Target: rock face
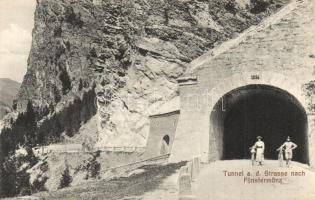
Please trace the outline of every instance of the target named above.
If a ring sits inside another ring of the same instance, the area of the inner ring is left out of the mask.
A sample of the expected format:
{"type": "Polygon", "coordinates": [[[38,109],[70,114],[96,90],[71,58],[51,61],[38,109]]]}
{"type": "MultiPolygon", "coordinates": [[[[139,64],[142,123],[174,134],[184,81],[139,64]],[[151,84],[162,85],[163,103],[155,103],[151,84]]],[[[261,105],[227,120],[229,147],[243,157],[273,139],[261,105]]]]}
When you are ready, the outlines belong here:
{"type": "Polygon", "coordinates": [[[9,79],[4,78],[0,78],[0,121],[4,116],[4,115],[10,112],[11,112],[12,108],[13,101],[17,94],[20,87],[20,83],[17,82],[9,79]]]}
{"type": "Polygon", "coordinates": [[[63,0],[59,1],[47,0],[38,0],[35,15],[35,22],[32,45],[28,62],[28,68],[18,95],[18,111],[24,111],[30,99],[36,109],[41,143],[48,142],[51,135],[58,137],[62,131],[70,136],[76,133],[80,126],[97,112],[99,116],[99,145],[134,145],[141,146],[145,145],[148,129],[148,121],[147,117],[152,105],[161,104],[178,95],[176,79],[182,75],[187,69],[191,60],[199,56],[207,50],[236,35],[253,24],[257,24],[261,19],[274,12],[287,2],[285,0],[273,1],[253,0],[249,1],[241,0],[236,1],[230,0],[192,0],[188,1],[176,0],[142,0],[138,1],[108,0],[63,0]]]}

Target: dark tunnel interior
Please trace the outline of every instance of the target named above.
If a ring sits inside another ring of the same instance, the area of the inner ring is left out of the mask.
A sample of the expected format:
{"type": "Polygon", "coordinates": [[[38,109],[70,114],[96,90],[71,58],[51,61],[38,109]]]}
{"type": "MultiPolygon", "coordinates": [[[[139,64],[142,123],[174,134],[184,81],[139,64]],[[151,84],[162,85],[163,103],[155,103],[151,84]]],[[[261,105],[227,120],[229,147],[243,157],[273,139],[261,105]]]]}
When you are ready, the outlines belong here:
{"type": "Polygon", "coordinates": [[[288,135],[291,139],[299,147],[293,151],[293,160],[304,163],[308,163],[307,117],[304,109],[296,99],[288,93],[280,89],[274,87],[263,85],[251,85],[236,89],[224,95],[214,108],[211,115],[211,121],[216,140],[222,140],[217,142],[222,148],[219,152],[219,158],[224,160],[235,159],[250,159],[250,154],[249,147],[253,146],[256,141],[256,137],[260,135],[265,144],[265,152],[264,154],[266,159],[277,159],[278,155],[276,149],[285,142],[288,135]]]}

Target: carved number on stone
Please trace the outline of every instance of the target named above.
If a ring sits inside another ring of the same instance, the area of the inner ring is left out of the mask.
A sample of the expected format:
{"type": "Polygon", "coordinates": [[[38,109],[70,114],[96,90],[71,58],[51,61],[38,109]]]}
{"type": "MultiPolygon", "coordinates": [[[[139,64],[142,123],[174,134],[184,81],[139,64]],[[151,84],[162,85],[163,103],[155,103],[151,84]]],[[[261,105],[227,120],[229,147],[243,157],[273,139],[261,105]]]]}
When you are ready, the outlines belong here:
{"type": "Polygon", "coordinates": [[[251,79],[256,80],[260,79],[260,76],[258,75],[251,75],[251,79]]]}

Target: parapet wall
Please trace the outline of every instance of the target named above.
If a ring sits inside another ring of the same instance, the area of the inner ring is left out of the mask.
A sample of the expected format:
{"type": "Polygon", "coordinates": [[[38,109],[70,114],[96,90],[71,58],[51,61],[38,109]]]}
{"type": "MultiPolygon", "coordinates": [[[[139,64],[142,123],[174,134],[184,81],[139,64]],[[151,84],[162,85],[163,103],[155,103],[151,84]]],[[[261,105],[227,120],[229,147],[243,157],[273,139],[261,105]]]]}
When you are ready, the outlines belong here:
{"type": "Polygon", "coordinates": [[[42,146],[33,148],[33,150],[34,154],[38,156],[47,154],[52,153],[81,153],[79,152],[86,153],[90,153],[98,151],[103,152],[117,152],[136,153],[140,153],[138,154],[144,153],[145,149],[145,147],[126,146],[122,146],[100,147],[95,147],[91,149],[86,146],[82,144],[54,144],[56,145],[42,146]]]}

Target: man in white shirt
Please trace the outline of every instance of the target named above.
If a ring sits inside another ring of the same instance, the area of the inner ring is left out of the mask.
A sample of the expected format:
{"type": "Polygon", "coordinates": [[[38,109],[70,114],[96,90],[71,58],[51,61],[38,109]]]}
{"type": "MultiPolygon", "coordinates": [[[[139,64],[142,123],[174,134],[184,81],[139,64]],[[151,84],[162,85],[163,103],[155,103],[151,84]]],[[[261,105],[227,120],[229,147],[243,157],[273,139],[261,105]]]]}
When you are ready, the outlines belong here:
{"type": "Polygon", "coordinates": [[[284,154],[285,152],[286,166],[289,167],[290,165],[290,163],[292,159],[293,155],[293,149],[297,148],[297,145],[291,141],[289,136],[288,136],[286,141],[280,146],[278,150],[282,150],[283,148],[285,149],[284,154]]]}

